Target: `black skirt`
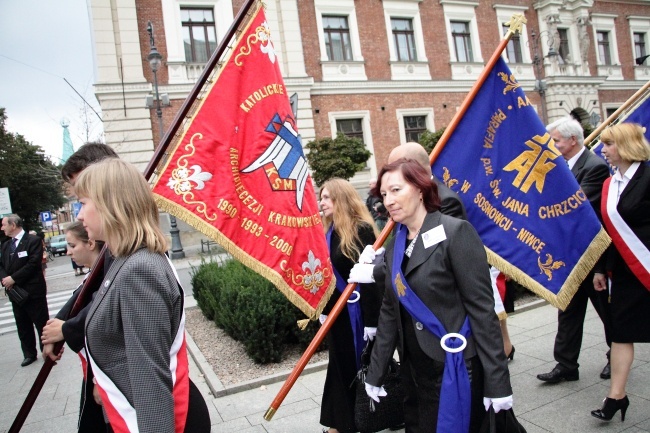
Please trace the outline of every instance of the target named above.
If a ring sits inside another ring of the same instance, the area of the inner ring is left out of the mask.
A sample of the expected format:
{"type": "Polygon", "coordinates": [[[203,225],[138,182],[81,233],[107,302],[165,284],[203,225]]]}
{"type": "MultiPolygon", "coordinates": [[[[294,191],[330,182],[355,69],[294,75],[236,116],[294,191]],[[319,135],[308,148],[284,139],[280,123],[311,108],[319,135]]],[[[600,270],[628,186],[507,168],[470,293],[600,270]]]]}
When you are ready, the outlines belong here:
{"type": "Polygon", "coordinates": [[[611,342],[621,343],[650,342],[650,293],[625,265],[626,269],[612,273],[610,312],[611,328],[611,342]]]}
{"type": "Polygon", "coordinates": [[[354,420],[354,410],[356,398],[356,392],[353,383],[357,373],[355,349],[353,342],[353,336],[348,312],[346,305],[333,324],[328,334],[329,360],[322,399],[320,420],[320,424],[336,429],[342,433],[356,432],[354,420]]]}

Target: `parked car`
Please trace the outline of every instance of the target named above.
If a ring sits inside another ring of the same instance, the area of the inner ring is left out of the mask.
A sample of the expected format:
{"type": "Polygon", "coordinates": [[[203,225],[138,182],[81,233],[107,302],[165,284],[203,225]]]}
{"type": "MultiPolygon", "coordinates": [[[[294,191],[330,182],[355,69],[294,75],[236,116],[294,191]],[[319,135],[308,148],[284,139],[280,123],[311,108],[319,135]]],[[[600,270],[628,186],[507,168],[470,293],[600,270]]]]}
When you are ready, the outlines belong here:
{"type": "Polygon", "coordinates": [[[52,236],[49,240],[50,249],[53,254],[62,256],[67,253],[67,243],[64,235],[58,235],[56,236],[52,236]]]}

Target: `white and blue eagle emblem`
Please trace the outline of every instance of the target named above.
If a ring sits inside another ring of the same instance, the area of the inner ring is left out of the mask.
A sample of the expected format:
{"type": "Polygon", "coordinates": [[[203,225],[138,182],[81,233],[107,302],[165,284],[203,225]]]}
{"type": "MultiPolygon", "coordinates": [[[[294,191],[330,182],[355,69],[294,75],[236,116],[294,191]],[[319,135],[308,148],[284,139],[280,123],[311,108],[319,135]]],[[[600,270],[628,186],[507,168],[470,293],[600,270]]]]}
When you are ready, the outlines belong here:
{"type": "Polygon", "coordinates": [[[276,191],[296,191],[296,202],[298,209],[302,210],[305,186],[308,176],[308,166],[303,151],[301,141],[292,124],[293,119],[288,115],[283,122],[277,112],[266,128],[266,132],[272,132],[275,136],[263,154],[241,172],[249,173],[263,167],[271,185],[271,188],[276,191]]]}

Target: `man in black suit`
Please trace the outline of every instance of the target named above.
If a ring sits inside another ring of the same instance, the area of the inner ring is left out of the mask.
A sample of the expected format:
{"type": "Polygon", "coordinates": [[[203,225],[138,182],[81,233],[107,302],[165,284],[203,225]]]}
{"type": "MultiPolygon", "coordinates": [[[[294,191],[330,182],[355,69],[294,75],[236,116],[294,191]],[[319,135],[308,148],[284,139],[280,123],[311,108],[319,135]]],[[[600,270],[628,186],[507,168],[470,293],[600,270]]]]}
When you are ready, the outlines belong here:
{"type": "MultiPolygon", "coordinates": [[[[594,291],[593,276],[592,271],[581,284],[565,311],[558,311],[558,330],[556,336],[554,350],[554,357],[557,363],[551,372],[537,375],[538,379],[548,383],[557,383],[563,380],[574,381],[579,379],[579,367],[578,358],[580,353],[583,334],[583,328],[587,305],[589,298],[604,324],[606,341],[609,347],[611,345],[605,313],[607,304],[607,291],[600,292],[594,291]]],[[[582,125],[571,117],[565,117],[547,126],[547,130],[555,142],[556,147],[562,154],[572,172],[600,220],[600,207],[602,187],[603,183],[609,176],[609,169],[605,161],[584,147],[584,139],[582,125]]],[[[599,376],[604,379],[610,379],[610,366],[609,361],[599,376]]]]}
{"type": "Polygon", "coordinates": [[[26,303],[20,306],[12,301],[12,306],[24,359],[20,366],[26,366],[34,362],[37,356],[36,343],[33,326],[38,334],[41,351],[43,347],[40,343],[43,328],[49,317],[46,295],[46,284],[42,268],[43,244],[39,237],[26,233],[22,226],[22,219],[17,215],[13,214],[2,218],[2,230],[9,239],[1,246],[0,269],[0,279],[3,286],[8,292],[18,286],[28,292],[29,297],[26,303]]]}
{"type": "MultiPolygon", "coordinates": [[[[467,215],[461,199],[454,191],[449,188],[432,174],[432,180],[437,184],[439,197],[441,201],[440,211],[444,214],[465,220],[467,220],[467,215]]],[[[388,160],[389,164],[401,158],[413,159],[426,168],[431,169],[429,156],[423,146],[416,142],[408,142],[394,148],[389,155],[388,160]]]]}

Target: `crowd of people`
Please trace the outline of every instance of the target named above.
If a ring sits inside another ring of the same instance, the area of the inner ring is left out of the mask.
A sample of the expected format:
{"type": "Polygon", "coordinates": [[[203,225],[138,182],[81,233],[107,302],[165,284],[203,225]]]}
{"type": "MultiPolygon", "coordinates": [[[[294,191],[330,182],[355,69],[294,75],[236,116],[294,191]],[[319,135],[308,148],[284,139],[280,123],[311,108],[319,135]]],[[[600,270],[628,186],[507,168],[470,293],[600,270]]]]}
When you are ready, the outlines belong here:
{"type": "MultiPolygon", "coordinates": [[[[478,432],[490,406],[496,412],[512,409],[514,400],[507,362],[515,357],[504,320],[500,321],[496,286],[508,278],[489,266],[480,237],[468,220],[461,198],[432,174],[427,153],[417,142],[396,146],[371,186],[365,204],[350,182],[335,177],[321,185],[319,203],[337,287],[320,317],[323,324],[348,282],[360,283],[328,332],[329,361],[322,398],[320,422],[331,433],[357,432],[354,416],[356,393],[352,384],[360,367],[362,350],[373,341],[365,385],[367,396],[378,403],[387,394],[382,385],[395,351],[399,354],[405,428],[407,432],[478,432]],[[396,223],[386,248],[374,250],[372,246],[389,217],[396,223]]],[[[103,277],[75,317],[69,317],[83,282],[55,318],[49,320],[43,264],[43,240],[25,231],[19,215],[4,216],[1,227],[8,239],[0,249],[0,280],[6,291],[25,290],[29,296],[25,302],[11,301],[26,366],[36,361],[38,345],[44,357],[59,360],[64,351],[54,352],[55,343],[63,341],[81,358],[83,374],[78,432],[208,432],[210,419],[204,399],[189,377],[184,330],[183,290],[172,263],[165,254],[168,247],[158,222],[158,210],[146,180],[134,166],[119,159],[109,146],[93,143],[82,146],[63,167],[62,174],[82,204],[77,222],[67,228],[68,255],[78,267],[91,269],[103,277]]],[[[646,316],[650,310],[650,168],[650,147],[639,125],[621,124],[608,127],[602,134],[604,161],[584,146],[582,125],[570,118],[563,118],[546,127],[613,242],[564,311],[559,311],[554,350],[555,368],[536,377],[550,384],[579,379],[579,358],[587,303],[591,301],[603,323],[606,343],[610,348],[600,378],[611,379],[609,391],[601,407],[590,413],[597,418],[610,421],[619,410],[623,421],[630,401],[625,390],[634,356],[634,343],[650,342],[650,325],[646,316]]]]}
{"type": "MultiPolygon", "coordinates": [[[[377,179],[373,179],[366,204],[369,211],[381,205],[397,225],[385,251],[374,251],[369,243],[350,272],[347,281],[375,285],[383,295],[370,367],[366,379],[366,390],[369,397],[378,402],[386,393],[382,386],[390,362],[396,349],[401,363],[402,384],[405,390],[404,411],[407,432],[478,432],[488,407],[492,406],[495,412],[513,407],[513,399],[507,362],[513,359],[515,349],[510,341],[505,320],[499,321],[495,313],[496,279],[504,276],[494,269],[492,281],[480,238],[466,219],[464,207],[458,196],[432,175],[427,154],[418,143],[407,143],[394,149],[377,179]],[[445,388],[449,383],[460,384],[453,392],[445,388]]],[[[592,416],[608,422],[619,410],[623,421],[629,404],[626,385],[634,355],[634,343],[650,342],[650,324],[646,318],[650,307],[650,212],[650,174],[647,169],[650,158],[650,147],[640,126],[632,124],[611,125],[601,136],[606,162],[585,147],[583,128],[574,118],[566,117],[548,125],[547,129],[587,198],[613,240],[612,245],[582,284],[565,310],[558,312],[558,328],[554,350],[557,365],[548,373],[538,374],[537,379],[552,384],[579,379],[579,358],[587,304],[590,300],[602,321],[607,345],[611,347],[600,378],[611,379],[610,390],[601,407],[591,412],[592,416]],[[612,177],[607,162],[616,172],[612,177]]],[[[328,433],[353,431],[322,418],[321,423],[329,427],[328,433]]],[[[511,305],[512,300],[500,299],[511,305]]]]}

